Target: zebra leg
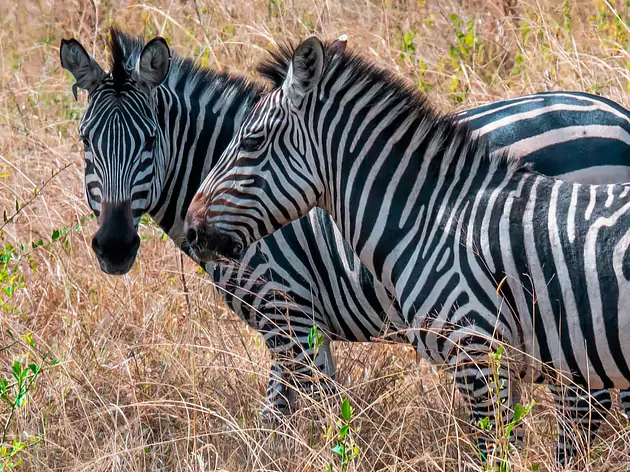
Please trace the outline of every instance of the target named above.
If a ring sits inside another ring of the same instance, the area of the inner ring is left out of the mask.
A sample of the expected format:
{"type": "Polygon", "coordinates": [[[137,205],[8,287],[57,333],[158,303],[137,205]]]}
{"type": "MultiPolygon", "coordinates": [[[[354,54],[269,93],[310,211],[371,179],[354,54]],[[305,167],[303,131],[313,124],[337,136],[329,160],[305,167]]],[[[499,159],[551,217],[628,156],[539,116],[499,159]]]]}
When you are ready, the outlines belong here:
{"type": "Polygon", "coordinates": [[[298,313],[290,311],[285,318],[278,315],[279,311],[265,311],[264,325],[260,328],[272,357],[272,369],[267,394],[265,416],[269,418],[279,414],[288,415],[293,413],[297,399],[296,391],[311,396],[318,402],[324,392],[327,395],[336,393],[335,382],[335,366],[330,347],[330,339],[324,334],[325,330],[317,330],[321,335],[315,340],[309,338],[313,318],[302,311],[298,313]]]}
{"type": "Polygon", "coordinates": [[[279,423],[280,416],[287,416],[292,414],[293,410],[293,401],[294,393],[288,382],[286,369],[276,356],[272,354],[270,378],[266,392],[266,401],[261,413],[263,423],[271,425],[279,423]]]}
{"type": "Polygon", "coordinates": [[[497,450],[495,446],[506,444],[520,443],[522,432],[512,424],[514,420],[514,406],[520,401],[520,391],[515,383],[511,383],[508,369],[504,366],[490,365],[487,360],[482,362],[469,362],[463,365],[458,365],[455,372],[456,384],[465,401],[469,402],[472,412],[472,423],[477,432],[477,447],[485,462],[489,459],[491,453],[495,461],[503,462],[507,460],[507,450],[497,450]]]}
{"type": "Polygon", "coordinates": [[[296,365],[296,369],[298,372],[296,376],[296,383],[299,391],[310,396],[315,402],[319,401],[324,397],[332,396],[337,394],[337,389],[335,380],[336,376],[336,370],[329,339],[325,337],[322,344],[316,347],[302,346],[305,356],[307,362],[303,362],[296,365]]]}
{"type": "Polygon", "coordinates": [[[587,445],[593,441],[602,422],[612,405],[610,393],[607,389],[602,389],[586,391],[580,387],[551,384],[549,387],[560,413],[559,422],[559,432],[556,457],[562,465],[576,457],[578,450],[585,450],[587,445]]]}

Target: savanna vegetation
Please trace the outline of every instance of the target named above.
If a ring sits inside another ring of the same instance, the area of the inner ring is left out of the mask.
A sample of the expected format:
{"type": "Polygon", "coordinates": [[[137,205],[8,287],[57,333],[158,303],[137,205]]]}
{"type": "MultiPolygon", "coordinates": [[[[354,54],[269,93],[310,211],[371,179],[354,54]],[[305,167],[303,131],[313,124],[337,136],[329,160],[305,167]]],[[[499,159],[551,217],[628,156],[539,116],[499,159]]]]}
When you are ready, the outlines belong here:
{"type": "MultiPolygon", "coordinates": [[[[300,412],[273,431],[259,420],[268,374],[268,357],[260,337],[224,306],[210,279],[184,257],[148,218],[142,220],[140,254],[133,270],[123,277],[106,276],[99,269],[89,243],[97,226],[84,200],[82,149],[76,130],[87,99],[82,92],[76,102],[71,93],[72,77],[59,66],[59,40],[75,36],[105,65],[108,26],[115,25],[143,37],[165,36],[174,51],[195,58],[200,65],[251,75],[255,65],[276,42],[301,39],[312,32],[330,40],[346,32],[349,46],[412,81],[446,112],[543,90],[578,90],[601,94],[627,106],[630,86],[630,3],[616,0],[164,0],[153,2],[130,0],[4,0],[0,1],[0,253],[0,470],[143,471],[267,470],[280,471],[430,471],[477,470],[466,412],[445,369],[424,363],[405,345],[335,343],[339,383],[346,401],[314,403],[304,398],[300,412]]],[[[543,386],[526,386],[522,420],[527,446],[510,454],[511,471],[565,470],[553,462],[557,417],[543,386]]],[[[583,446],[582,466],[593,471],[626,471],[630,462],[630,429],[618,408],[592,447],[583,446]]],[[[502,425],[495,441],[500,444],[512,426],[502,425]]]]}

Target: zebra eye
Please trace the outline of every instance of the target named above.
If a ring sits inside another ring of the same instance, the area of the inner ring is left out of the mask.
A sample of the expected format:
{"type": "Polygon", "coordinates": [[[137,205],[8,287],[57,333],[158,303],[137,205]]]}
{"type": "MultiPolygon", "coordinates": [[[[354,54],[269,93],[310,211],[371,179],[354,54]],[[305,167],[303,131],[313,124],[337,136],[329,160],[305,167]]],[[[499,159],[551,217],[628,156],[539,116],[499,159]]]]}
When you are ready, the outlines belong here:
{"type": "Polygon", "coordinates": [[[264,136],[251,136],[245,138],[241,140],[240,149],[246,152],[254,152],[260,149],[264,141],[264,136]]]}
{"type": "Polygon", "coordinates": [[[145,142],[144,149],[145,152],[151,152],[153,149],[156,139],[156,137],[154,136],[151,136],[147,137],[145,142]]]}

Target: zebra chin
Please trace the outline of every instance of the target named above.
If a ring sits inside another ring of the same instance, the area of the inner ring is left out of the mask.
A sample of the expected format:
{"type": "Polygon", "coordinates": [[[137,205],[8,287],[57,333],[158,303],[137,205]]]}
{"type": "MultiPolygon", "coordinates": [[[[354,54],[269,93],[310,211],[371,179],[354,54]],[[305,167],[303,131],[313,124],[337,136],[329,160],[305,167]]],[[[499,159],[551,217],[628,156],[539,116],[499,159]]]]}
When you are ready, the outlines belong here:
{"type": "Polygon", "coordinates": [[[105,273],[109,275],[123,275],[129,272],[133,266],[136,258],[135,255],[128,260],[124,262],[120,262],[114,263],[107,261],[99,257],[97,257],[100,269],[105,273]]]}

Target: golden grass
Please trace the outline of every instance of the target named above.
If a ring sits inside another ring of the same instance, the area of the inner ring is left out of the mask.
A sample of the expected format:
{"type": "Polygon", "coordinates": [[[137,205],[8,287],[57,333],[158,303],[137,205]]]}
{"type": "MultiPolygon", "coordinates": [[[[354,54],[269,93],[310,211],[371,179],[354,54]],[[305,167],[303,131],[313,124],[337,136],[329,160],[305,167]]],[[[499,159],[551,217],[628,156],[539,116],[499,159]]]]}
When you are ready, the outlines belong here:
{"type": "MultiPolygon", "coordinates": [[[[267,356],[259,336],[223,307],[209,279],[201,276],[189,260],[181,264],[179,251],[148,224],[141,230],[144,239],[135,268],[124,277],[105,276],[98,268],[90,247],[95,221],[73,228],[88,212],[82,191],[82,161],[76,126],[86,101],[83,93],[76,104],[70,93],[71,78],[59,67],[58,48],[61,38],[77,37],[103,62],[104,32],[113,23],[148,37],[162,33],[177,51],[211,67],[249,73],[274,41],[300,38],[313,31],[329,39],[348,32],[349,46],[418,83],[442,109],[452,110],[541,90],[567,89],[597,92],[625,104],[630,76],[628,8],[611,0],[460,0],[246,0],[220,1],[29,0],[0,2],[0,210],[11,216],[52,173],[63,169],[3,230],[1,244],[19,245],[52,238],[54,229],[71,228],[69,233],[46,248],[28,249],[37,267],[34,271],[25,255],[2,266],[6,277],[22,273],[25,281],[0,279],[17,290],[0,310],[0,377],[9,379],[14,360],[45,366],[24,404],[12,415],[3,407],[0,425],[7,423],[5,443],[20,439],[29,446],[16,454],[21,470],[126,471],[260,470],[305,471],[341,470],[332,439],[321,436],[325,428],[337,425],[338,405],[303,401],[305,408],[273,434],[261,425],[258,414],[263,402],[268,372],[267,356]],[[34,347],[24,338],[32,332],[34,347]]],[[[385,345],[353,345],[335,344],[340,384],[356,409],[351,435],[360,452],[347,471],[427,471],[478,470],[467,434],[466,414],[444,370],[419,362],[408,347],[385,345]]],[[[529,447],[512,455],[512,470],[564,470],[552,463],[556,417],[540,387],[526,387],[526,398],[536,397],[538,402],[525,422],[529,447]]],[[[584,464],[592,471],[627,470],[630,441],[624,418],[617,411],[592,449],[585,448],[584,464]]]]}

